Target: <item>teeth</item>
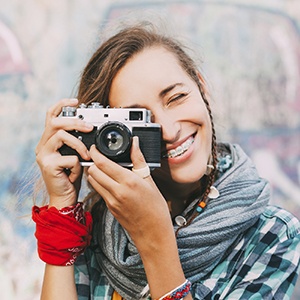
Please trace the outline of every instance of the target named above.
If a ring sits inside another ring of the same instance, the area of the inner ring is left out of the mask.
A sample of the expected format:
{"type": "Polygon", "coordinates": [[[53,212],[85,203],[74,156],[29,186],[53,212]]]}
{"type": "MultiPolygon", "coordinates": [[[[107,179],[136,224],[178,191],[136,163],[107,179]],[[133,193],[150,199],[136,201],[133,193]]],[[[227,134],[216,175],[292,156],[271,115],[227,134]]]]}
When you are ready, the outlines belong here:
{"type": "Polygon", "coordinates": [[[191,137],[189,139],[185,141],[182,145],[179,146],[175,149],[170,150],[167,154],[167,157],[172,158],[182,155],[185,151],[186,152],[193,143],[195,138],[191,137]]]}
{"type": "Polygon", "coordinates": [[[181,155],[182,154],[184,150],[182,146],[180,146],[176,148],[176,156],[181,155]]]}

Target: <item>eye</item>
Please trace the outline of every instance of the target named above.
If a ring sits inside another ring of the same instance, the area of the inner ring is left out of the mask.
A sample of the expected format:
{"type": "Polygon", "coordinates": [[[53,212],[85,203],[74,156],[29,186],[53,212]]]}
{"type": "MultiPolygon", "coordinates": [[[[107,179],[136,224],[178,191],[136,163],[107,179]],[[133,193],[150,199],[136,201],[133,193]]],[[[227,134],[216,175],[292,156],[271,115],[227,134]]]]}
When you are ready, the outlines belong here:
{"type": "Polygon", "coordinates": [[[179,93],[174,95],[168,100],[167,105],[169,105],[176,102],[180,102],[184,100],[185,100],[189,93],[179,93]]]}

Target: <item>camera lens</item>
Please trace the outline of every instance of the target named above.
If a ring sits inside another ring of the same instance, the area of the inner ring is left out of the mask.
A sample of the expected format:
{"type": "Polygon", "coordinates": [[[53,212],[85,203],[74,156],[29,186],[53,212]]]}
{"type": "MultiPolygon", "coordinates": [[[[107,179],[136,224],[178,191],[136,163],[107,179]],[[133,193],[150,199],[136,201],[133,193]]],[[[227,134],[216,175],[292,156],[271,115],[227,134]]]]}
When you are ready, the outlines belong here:
{"type": "Polygon", "coordinates": [[[103,125],[98,131],[96,138],[96,146],[98,150],[106,156],[110,158],[115,160],[119,157],[125,155],[123,154],[128,154],[131,144],[131,133],[127,126],[121,123],[117,122],[108,122],[103,125]]]}
{"type": "Polygon", "coordinates": [[[120,149],[120,148],[123,144],[123,139],[122,135],[118,134],[120,133],[116,131],[110,131],[106,136],[106,147],[111,150],[116,150],[120,149]]]}

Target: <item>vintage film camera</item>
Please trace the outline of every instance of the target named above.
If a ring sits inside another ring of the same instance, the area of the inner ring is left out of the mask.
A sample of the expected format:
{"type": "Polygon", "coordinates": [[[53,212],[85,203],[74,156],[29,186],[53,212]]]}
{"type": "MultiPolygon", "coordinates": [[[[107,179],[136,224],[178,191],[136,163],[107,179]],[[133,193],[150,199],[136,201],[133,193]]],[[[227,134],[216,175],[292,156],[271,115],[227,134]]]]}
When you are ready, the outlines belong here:
{"type": "MultiPolygon", "coordinates": [[[[93,103],[88,106],[81,104],[79,108],[71,107],[63,107],[61,117],[68,118],[78,118],[94,125],[94,129],[90,132],[86,133],[75,131],[68,132],[82,141],[89,149],[94,143],[100,152],[110,159],[125,167],[132,167],[132,163],[130,157],[130,152],[132,136],[138,136],[140,148],[144,156],[146,161],[150,168],[160,167],[161,151],[161,128],[159,124],[151,122],[151,112],[143,108],[105,108],[98,103],[93,103]]],[[[59,150],[62,155],[78,155],[81,165],[88,166],[94,162],[83,160],[75,150],[64,144],[59,150]]]]}

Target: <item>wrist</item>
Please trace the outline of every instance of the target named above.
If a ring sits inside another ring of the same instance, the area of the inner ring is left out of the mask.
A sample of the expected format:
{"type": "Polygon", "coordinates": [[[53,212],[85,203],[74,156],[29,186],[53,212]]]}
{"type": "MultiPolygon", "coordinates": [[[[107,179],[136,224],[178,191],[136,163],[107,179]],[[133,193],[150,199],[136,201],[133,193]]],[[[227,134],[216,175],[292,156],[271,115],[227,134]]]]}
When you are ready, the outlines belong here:
{"type": "Polygon", "coordinates": [[[181,285],[186,279],[183,271],[178,253],[177,243],[176,242],[175,235],[172,234],[159,241],[159,238],[151,242],[146,242],[150,245],[139,250],[142,259],[146,274],[148,283],[150,288],[151,297],[155,299],[160,298],[161,296],[174,289],[174,287],[181,285]]]}
{"type": "Polygon", "coordinates": [[[77,201],[77,198],[74,199],[74,197],[50,196],[49,203],[49,208],[52,207],[54,207],[59,210],[64,208],[76,205],[77,201]]]}

